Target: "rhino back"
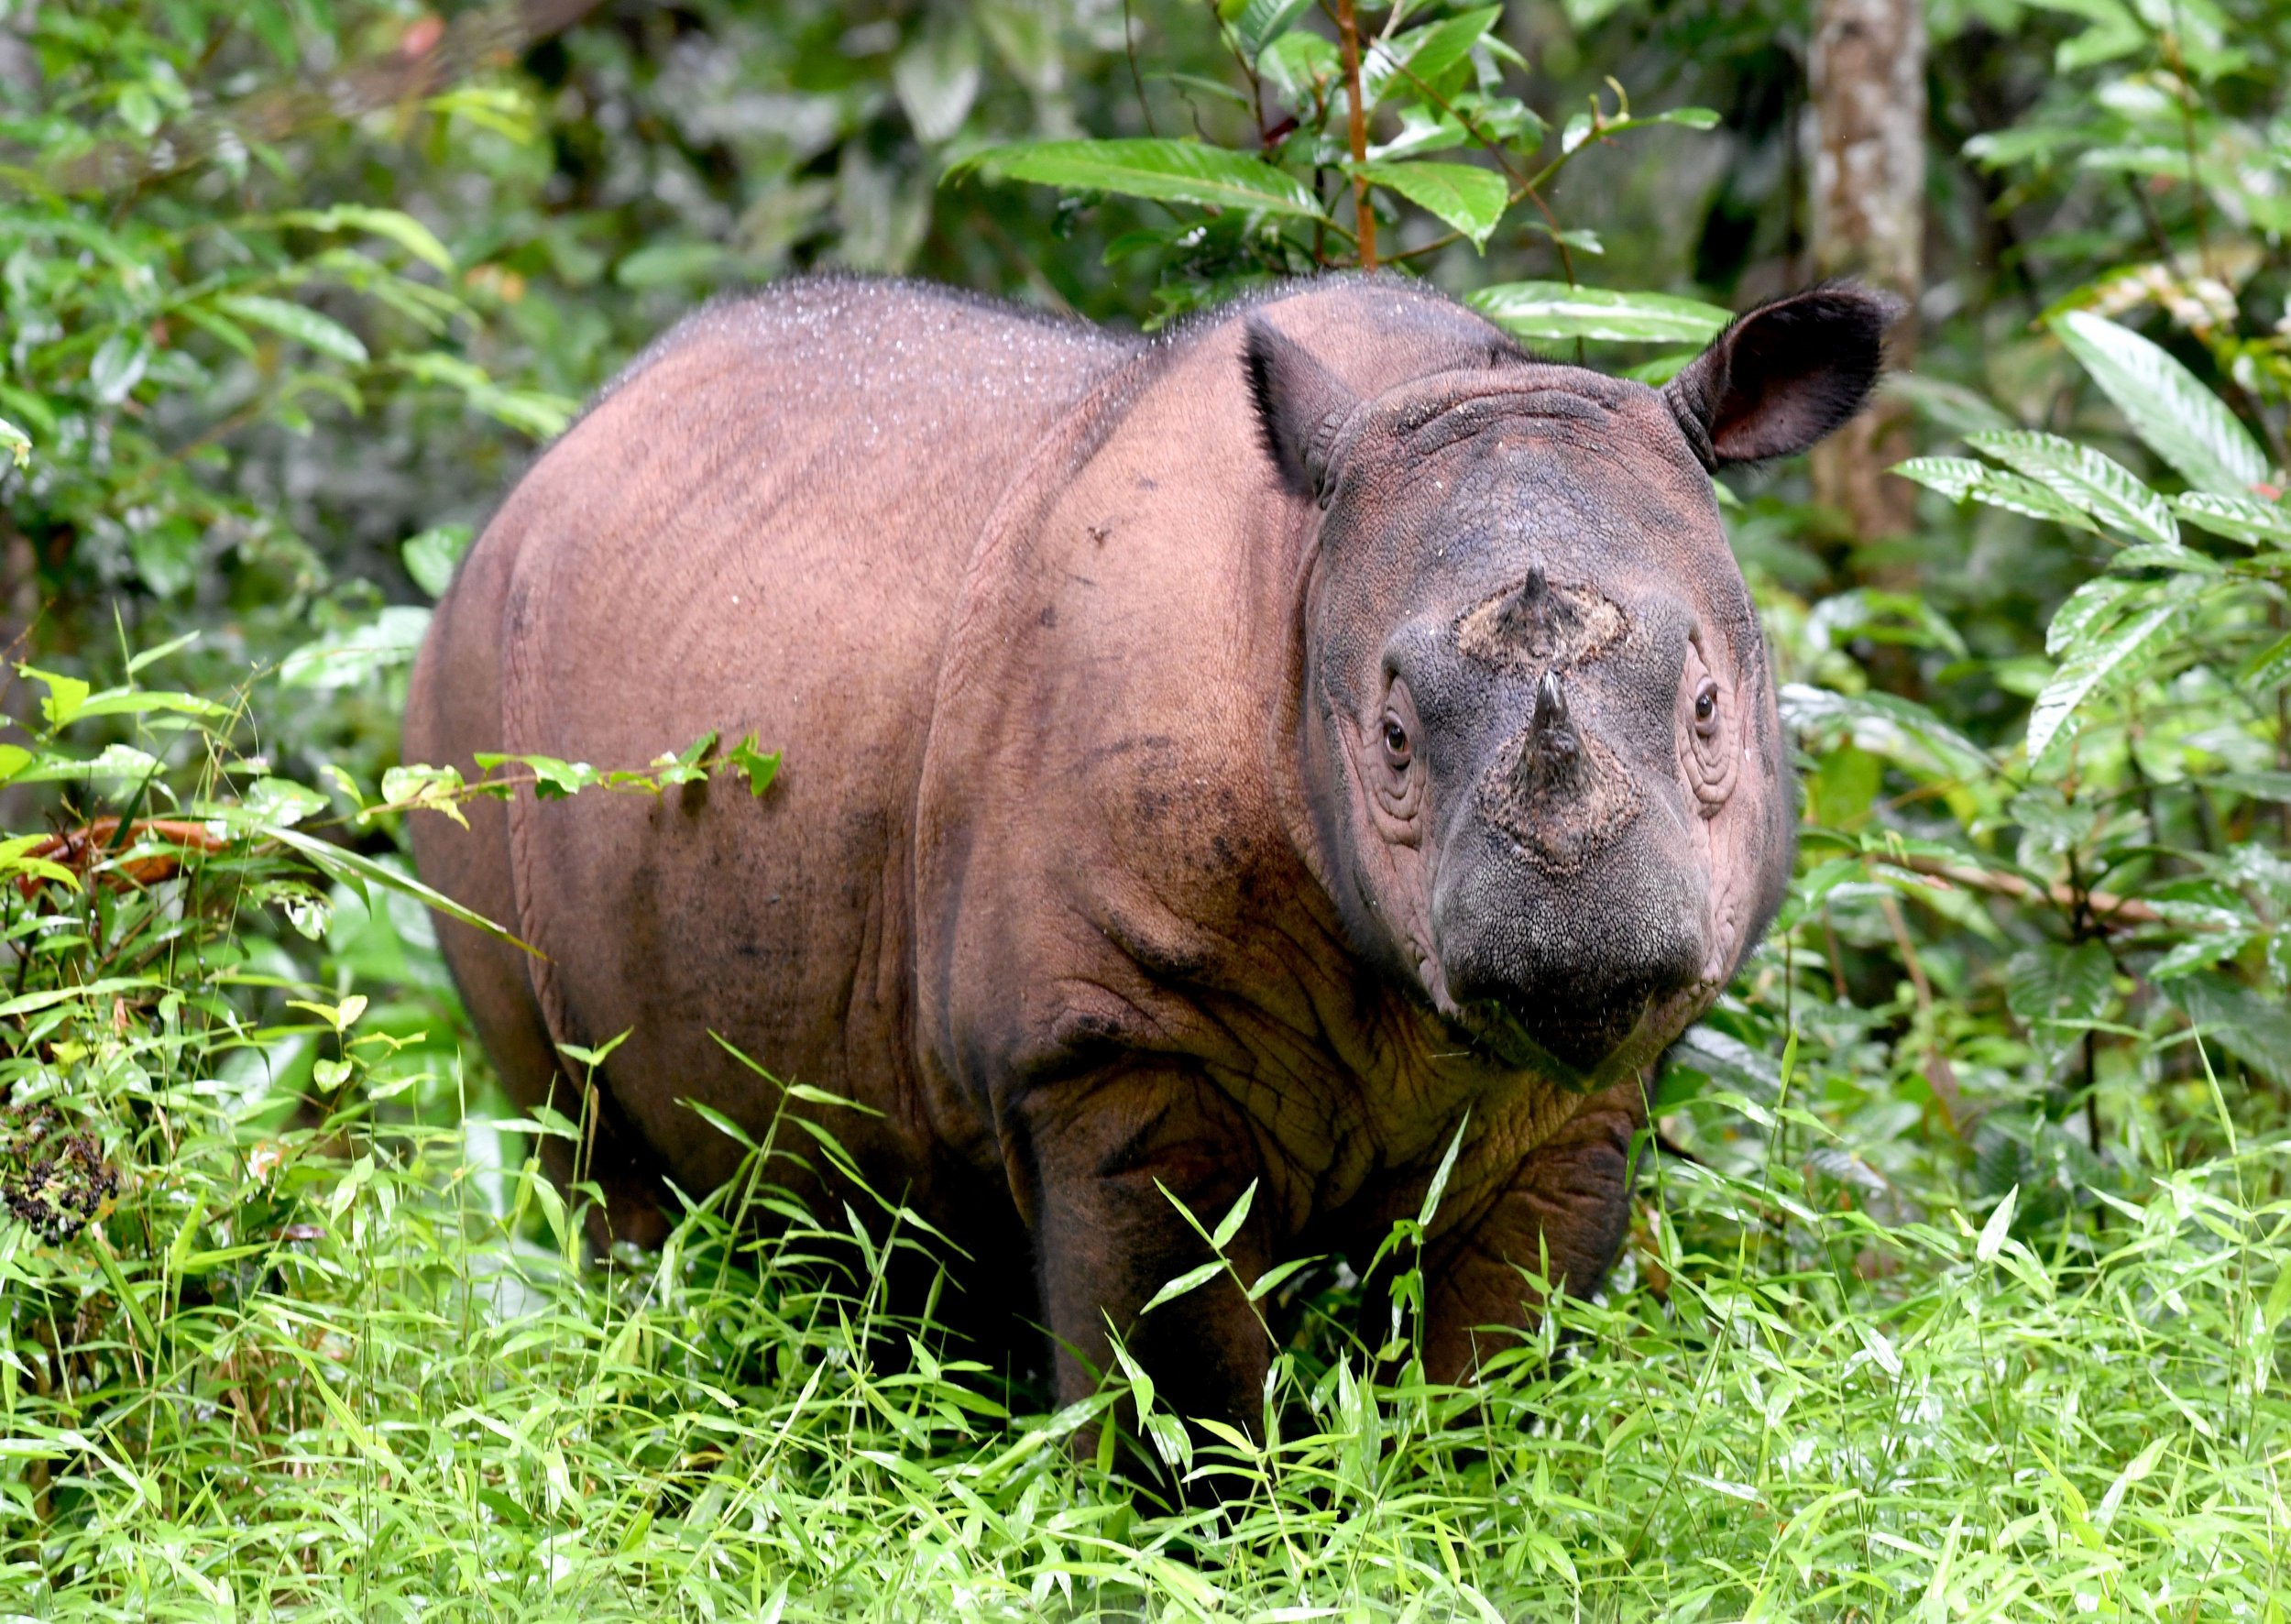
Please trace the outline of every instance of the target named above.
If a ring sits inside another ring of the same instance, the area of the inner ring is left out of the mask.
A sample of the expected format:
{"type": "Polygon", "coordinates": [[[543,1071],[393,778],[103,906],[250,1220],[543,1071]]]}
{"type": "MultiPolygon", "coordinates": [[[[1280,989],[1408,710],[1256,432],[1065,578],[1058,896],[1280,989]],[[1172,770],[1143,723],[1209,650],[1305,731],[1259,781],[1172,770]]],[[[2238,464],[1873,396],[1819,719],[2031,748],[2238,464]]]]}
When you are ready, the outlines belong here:
{"type": "Polygon", "coordinates": [[[555,1041],[591,1044],[630,1032],[610,1068],[612,1094],[679,1182],[705,1189],[729,1174],[738,1153],[678,1103],[696,1098],[761,1135],[778,1100],[708,1037],[714,1031],[778,1076],[854,1096],[889,1114],[850,1147],[901,1183],[948,1127],[915,1092],[906,1036],[911,813],[947,627],[975,540],[1001,494],[1048,427],[1128,352],[1124,343],[1088,328],[904,284],[835,280],[795,282],[693,318],[632,367],[525,478],[477,547],[464,581],[499,602],[451,605],[450,635],[493,637],[501,668],[499,737],[448,740],[452,755],[496,746],[614,766],[634,766],[711,731],[784,752],[778,781],[758,800],[728,775],[657,798],[597,795],[511,806],[506,844],[521,933],[549,957],[529,965],[542,1014],[555,1041]]]}

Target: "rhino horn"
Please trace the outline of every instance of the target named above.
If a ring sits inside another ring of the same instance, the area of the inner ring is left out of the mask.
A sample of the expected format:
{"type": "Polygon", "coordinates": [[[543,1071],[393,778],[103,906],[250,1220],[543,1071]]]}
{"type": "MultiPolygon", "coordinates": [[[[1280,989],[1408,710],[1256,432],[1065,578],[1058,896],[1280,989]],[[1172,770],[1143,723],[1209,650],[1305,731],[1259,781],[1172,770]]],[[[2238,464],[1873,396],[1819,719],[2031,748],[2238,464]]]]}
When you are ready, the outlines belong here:
{"type": "Polygon", "coordinates": [[[1562,678],[1556,670],[1544,672],[1537,686],[1534,708],[1515,774],[1515,782],[1524,796],[1535,796],[1574,781],[1583,755],[1582,742],[1572,719],[1562,678]]]}
{"type": "Polygon", "coordinates": [[[1496,629],[1502,637],[1529,650],[1540,650],[1548,644],[1551,616],[1551,597],[1547,574],[1540,557],[1530,561],[1523,582],[1502,604],[1496,617],[1496,629]]]}

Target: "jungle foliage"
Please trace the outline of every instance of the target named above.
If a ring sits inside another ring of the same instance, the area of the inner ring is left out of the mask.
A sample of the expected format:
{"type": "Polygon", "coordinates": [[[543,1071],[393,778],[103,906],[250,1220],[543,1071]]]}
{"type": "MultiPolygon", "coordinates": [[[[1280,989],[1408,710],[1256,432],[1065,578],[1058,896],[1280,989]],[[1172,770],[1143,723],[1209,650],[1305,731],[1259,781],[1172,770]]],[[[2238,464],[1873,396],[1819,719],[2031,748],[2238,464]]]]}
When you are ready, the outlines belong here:
{"type": "Polygon", "coordinates": [[[406,810],[505,791],[643,795],[706,773],[764,792],[774,740],[664,740],[649,764],[506,760],[471,785],[395,757],[406,663],[487,506],[592,388],[697,300],[812,266],[926,274],[1091,317],[1156,327],[1247,286],[1367,262],[1434,280],[1547,351],[1659,380],[1741,304],[1806,278],[1804,7],[1792,0],[1360,5],[1290,1],[518,5],[437,15],[406,0],[39,0],[0,20],[0,523],[13,678],[0,752],[0,1616],[1520,1617],[2284,1617],[2291,1062],[2291,9],[2273,0],[1937,0],[1929,8],[1929,189],[1916,362],[1888,387],[1912,422],[1914,534],[1860,537],[1788,466],[1728,477],[1727,521],[1764,615],[1804,779],[1800,861],[1790,904],[1735,989],[1661,1068],[1634,1234],[1615,1278],[1468,1393],[1431,1388],[1328,1270],[1289,1279],[1265,1439],[1195,1448],[1132,1370],[1069,1413],[880,1301],[879,1249],[929,1245],[907,1226],[806,1213],[760,1244],[742,1213],[772,1202],[775,1137],[656,1255],[592,1264],[532,1147],[580,1123],[510,1112],[468,1037],[401,844],[406,810]],[[1233,1489],[1227,1513],[1165,1509],[1065,1442],[1124,1393],[1146,1419],[1139,1446],[1233,1489]]]}

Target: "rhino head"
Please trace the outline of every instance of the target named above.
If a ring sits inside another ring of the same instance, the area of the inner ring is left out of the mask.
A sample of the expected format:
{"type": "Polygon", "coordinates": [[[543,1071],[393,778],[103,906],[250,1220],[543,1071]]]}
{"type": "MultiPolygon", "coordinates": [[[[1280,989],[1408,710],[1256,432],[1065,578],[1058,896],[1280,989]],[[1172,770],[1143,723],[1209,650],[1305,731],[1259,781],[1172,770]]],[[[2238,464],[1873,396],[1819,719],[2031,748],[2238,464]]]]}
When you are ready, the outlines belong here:
{"type": "Polygon", "coordinates": [[[1479,1051],[1573,1087],[1597,1087],[1646,1062],[1715,999],[1770,919],[1787,885],[1794,825],[1793,790],[1768,658],[1711,491],[1714,470],[1801,451],[1853,416],[1875,382],[1894,302],[1847,285],[1801,292],[1743,315],[1661,390],[1531,358],[1495,335],[1443,368],[1365,399],[1264,313],[1250,319],[1244,358],[1265,443],[1285,487],[1311,504],[1299,756],[1321,869],[1357,950],[1420,993],[1479,1051]]]}

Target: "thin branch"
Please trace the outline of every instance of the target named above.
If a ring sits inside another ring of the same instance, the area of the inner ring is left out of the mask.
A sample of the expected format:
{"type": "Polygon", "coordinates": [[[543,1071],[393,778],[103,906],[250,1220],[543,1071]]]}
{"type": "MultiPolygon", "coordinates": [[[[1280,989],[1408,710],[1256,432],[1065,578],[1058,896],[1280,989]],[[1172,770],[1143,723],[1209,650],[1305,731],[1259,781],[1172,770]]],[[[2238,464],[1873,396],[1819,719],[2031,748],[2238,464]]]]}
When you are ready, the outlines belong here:
{"type": "Polygon", "coordinates": [[[1363,96],[1359,35],[1354,0],[1337,0],[1338,25],[1348,97],[1348,143],[1354,169],[1354,181],[1359,263],[1364,270],[1373,271],[1376,268],[1376,223],[1369,193],[1371,188],[1363,170],[1366,160],[1366,118],[1363,96]]]}

